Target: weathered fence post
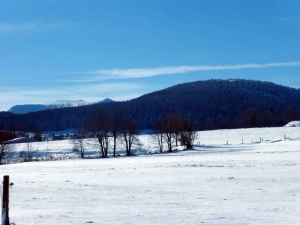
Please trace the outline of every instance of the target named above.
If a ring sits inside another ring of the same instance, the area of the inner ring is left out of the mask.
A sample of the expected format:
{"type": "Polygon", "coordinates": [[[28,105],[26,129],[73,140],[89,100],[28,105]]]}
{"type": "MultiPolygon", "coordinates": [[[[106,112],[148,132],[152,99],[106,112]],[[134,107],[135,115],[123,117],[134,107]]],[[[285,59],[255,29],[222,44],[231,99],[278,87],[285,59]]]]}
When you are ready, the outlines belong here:
{"type": "Polygon", "coordinates": [[[2,207],[2,225],[9,225],[9,176],[4,176],[3,179],[3,190],[2,207]]]}

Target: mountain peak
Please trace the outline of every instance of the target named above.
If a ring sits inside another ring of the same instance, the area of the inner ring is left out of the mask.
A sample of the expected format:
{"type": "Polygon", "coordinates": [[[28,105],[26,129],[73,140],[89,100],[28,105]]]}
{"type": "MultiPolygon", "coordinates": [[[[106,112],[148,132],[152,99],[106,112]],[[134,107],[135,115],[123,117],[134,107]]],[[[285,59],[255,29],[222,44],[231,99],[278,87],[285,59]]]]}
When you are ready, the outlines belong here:
{"type": "Polygon", "coordinates": [[[104,103],[113,102],[113,100],[109,98],[106,98],[101,101],[97,102],[98,103],[104,103]]]}

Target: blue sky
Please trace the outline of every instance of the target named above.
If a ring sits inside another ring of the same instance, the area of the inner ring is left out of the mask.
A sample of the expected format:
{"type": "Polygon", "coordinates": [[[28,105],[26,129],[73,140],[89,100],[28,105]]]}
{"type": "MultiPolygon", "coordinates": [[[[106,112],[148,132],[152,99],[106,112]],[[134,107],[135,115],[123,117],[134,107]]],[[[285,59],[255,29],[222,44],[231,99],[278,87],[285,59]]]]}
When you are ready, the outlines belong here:
{"type": "Polygon", "coordinates": [[[176,84],[198,80],[238,78],[269,81],[296,88],[300,87],[300,2],[296,0],[253,0],[249,1],[231,0],[49,0],[42,1],[2,0],[0,10],[0,110],[8,110],[12,105],[21,104],[49,103],[58,100],[75,100],[98,101],[108,97],[114,100],[128,100],[150,92],[162,89],[176,84]]]}

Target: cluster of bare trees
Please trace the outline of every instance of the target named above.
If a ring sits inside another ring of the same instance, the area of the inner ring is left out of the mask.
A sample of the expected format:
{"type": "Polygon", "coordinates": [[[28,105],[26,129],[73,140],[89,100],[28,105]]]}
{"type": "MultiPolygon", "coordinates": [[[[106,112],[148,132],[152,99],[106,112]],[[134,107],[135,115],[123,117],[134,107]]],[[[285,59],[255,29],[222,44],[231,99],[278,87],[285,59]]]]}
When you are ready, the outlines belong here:
{"type": "Polygon", "coordinates": [[[153,127],[154,133],[154,137],[158,143],[161,152],[163,152],[164,143],[166,143],[168,148],[168,152],[172,152],[174,143],[177,147],[180,142],[180,145],[184,146],[188,149],[191,149],[194,141],[196,137],[197,125],[189,120],[185,118],[183,118],[180,114],[176,113],[170,113],[164,118],[156,121],[153,127]]]}
{"type": "MultiPolygon", "coordinates": [[[[133,120],[126,118],[123,113],[119,108],[111,108],[109,109],[100,109],[92,113],[78,128],[74,138],[73,137],[74,149],[80,151],[81,158],[85,158],[85,147],[92,142],[87,138],[93,138],[97,141],[102,157],[107,157],[109,149],[113,149],[113,156],[116,157],[117,153],[117,145],[122,144],[126,151],[126,155],[132,155],[132,146],[135,144],[140,144],[137,136],[139,133],[139,128],[136,122],[133,120]]],[[[165,118],[157,120],[153,127],[154,133],[153,138],[154,136],[159,145],[161,153],[163,150],[163,146],[167,144],[168,151],[172,152],[174,146],[182,145],[188,149],[192,148],[194,140],[196,136],[197,127],[196,124],[178,114],[170,113],[165,118]]],[[[13,145],[6,141],[13,139],[16,135],[12,132],[8,132],[0,131],[0,161],[4,156],[4,155],[10,151],[13,145]]],[[[31,158],[32,144],[28,142],[26,151],[22,153],[27,156],[28,160],[31,158]]],[[[36,136],[41,136],[39,131],[36,136]]]]}
{"type": "MultiPolygon", "coordinates": [[[[79,150],[83,159],[85,154],[84,150],[87,143],[87,137],[91,137],[96,139],[100,149],[102,157],[107,157],[109,149],[113,148],[113,156],[116,157],[117,151],[117,144],[120,143],[126,148],[126,155],[131,155],[131,152],[133,144],[140,144],[137,136],[139,133],[139,127],[135,121],[125,118],[121,110],[117,108],[111,109],[101,109],[96,111],[90,115],[85,123],[79,127],[73,140],[75,149],[79,150]]],[[[196,123],[192,122],[188,119],[184,118],[178,113],[170,113],[165,118],[157,120],[153,126],[154,133],[153,137],[158,144],[161,152],[163,152],[164,145],[167,145],[168,151],[172,152],[174,146],[185,146],[186,149],[191,149],[197,134],[197,127],[196,123]]]]}
{"type": "Polygon", "coordinates": [[[131,155],[132,145],[135,143],[139,143],[137,136],[139,132],[139,128],[136,122],[125,118],[121,110],[117,108],[114,108],[109,110],[105,109],[101,109],[96,111],[89,116],[85,124],[80,127],[77,131],[75,136],[74,143],[75,147],[80,150],[82,159],[84,156],[84,149],[87,142],[86,137],[87,139],[88,133],[92,137],[97,139],[98,144],[99,144],[102,157],[107,157],[109,148],[111,147],[111,143],[113,143],[113,156],[116,157],[117,149],[117,143],[122,143],[126,149],[126,155],[131,155]]]}

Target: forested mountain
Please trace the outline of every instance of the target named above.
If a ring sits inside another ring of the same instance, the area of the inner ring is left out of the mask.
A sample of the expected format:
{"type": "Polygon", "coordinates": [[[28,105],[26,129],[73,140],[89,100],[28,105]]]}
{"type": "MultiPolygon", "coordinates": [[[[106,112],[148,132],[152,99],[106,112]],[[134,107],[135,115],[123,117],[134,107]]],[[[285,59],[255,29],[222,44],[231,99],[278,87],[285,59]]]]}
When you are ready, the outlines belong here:
{"type": "Polygon", "coordinates": [[[55,109],[20,115],[6,114],[0,115],[0,127],[7,127],[12,125],[23,124],[32,129],[40,127],[44,130],[60,130],[68,128],[75,128],[79,122],[83,121],[94,111],[101,108],[105,108],[110,109],[116,107],[121,108],[127,117],[136,121],[141,128],[149,128],[158,118],[162,118],[171,112],[175,112],[179,113],[184,117],[196,122],[199,129],[208,129],[242,127],[273,126],[280,126],[289,121],[297,119],[300,112],[300,90],[283,86],[268,82],[245,80],[237,79],[239,80],[214,80],[200,81],[176,85],[166,89],[147,94],[129,101],[119,102],[114,102],[69,108],[55,109]]]}

